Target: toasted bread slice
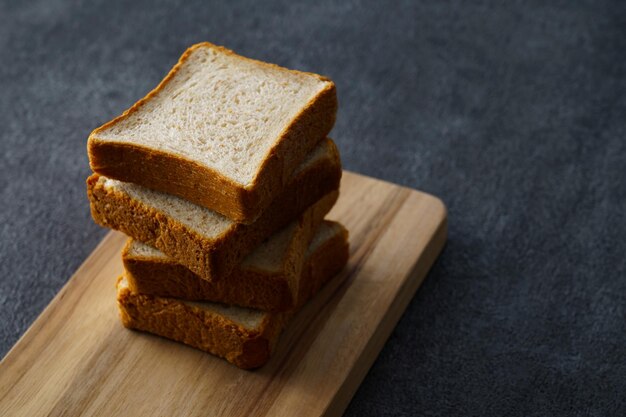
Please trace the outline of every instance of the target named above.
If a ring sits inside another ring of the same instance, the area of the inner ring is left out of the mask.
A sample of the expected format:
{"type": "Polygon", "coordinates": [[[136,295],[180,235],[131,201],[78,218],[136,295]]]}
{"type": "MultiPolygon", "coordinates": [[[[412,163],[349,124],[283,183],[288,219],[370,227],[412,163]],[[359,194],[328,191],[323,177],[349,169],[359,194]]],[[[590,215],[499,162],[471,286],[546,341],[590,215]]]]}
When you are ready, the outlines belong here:
{"type": "Polygon", "coordinates": [[[341,168],[337,151],[331,140],[324,140],[310,155],[294,175],[289,185],[256,222],[249,225],[239,224],[215,212],[177,197],[145,188],[140,186],[111,179],[95,174],[88,178],[87,183],[92,215],[95,221],[103,226],[119,230],[133,238],[157,248],[204,279],[229,275],[238,263],[264,240],[294,220],[306,210],[308,214],[303,219],[324,216],[336,201],[341,173],[341,168]]]}
{"type": "Polygon", "coordinates": [[[293,173],[306,156],[330,131],[335,121],[337,106],[336,90],[333,82],[319,75],[290,70],[240,56],[227,49],[208,43],[202,43],[190,47],[159,85],[120,116],[93,131],[88,140],[88,153],[92,171],[107,177],[136,184],[177,196],[217,212],[237,222],[248,224],[254,222],[288,184],[293,173]]]}
{"type": "MultiPolygon", "coordinates": [[[[238,367],[248,369],[262,366],[269,358],[285,325],[294,312],[272,313],[263,311],[208,302],[198,302],[140,294],[132,291],[127,278],[123,275],[117,282],[117,296],[122,322],[126,327],[145,331],[181,342],[224,358],[238,367]]],[[[312,246],[303,267],[301,281],[311,288],[310,296],[343,268],[348,258],[348,247],[345,231],[342,226],[332,226],[327,234],[321,235],[318,244],[312,246]]]]}
{"type": "Polygon", "coordinates": [[[189,300],[205,300],[275,312],[288,311],[299,307],[318,289],[311,286],[315,281],[305,279],[309,274],[302,274],[303,267],[310,264],[309,258],[319,249],[339,257],[345,256],[347,232],[339,223],[324,221],[320,226],[303,222],[294,222],[271,237],[243,260],[226,279],[207,281],[201,278],[160,251],[143,243],[130,239],[122,253],[126,276],[130,289],[136,293],[189,300]],[[333,245],[333,248],[320,248],[324,245],[333,245]]]}

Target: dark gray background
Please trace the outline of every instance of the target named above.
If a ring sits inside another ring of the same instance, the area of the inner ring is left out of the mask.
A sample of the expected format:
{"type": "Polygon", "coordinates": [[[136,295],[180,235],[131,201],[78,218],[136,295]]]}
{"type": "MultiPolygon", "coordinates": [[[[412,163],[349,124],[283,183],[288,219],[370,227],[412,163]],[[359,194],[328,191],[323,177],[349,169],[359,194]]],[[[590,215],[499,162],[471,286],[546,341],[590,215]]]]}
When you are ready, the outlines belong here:
{"type": "Polygon", "coordinates": [[[83,183],[89,172],[85,146],[89,131],[116,115],[154,87],[188,45],[205,40],[228,46],[241,54],[330,76],[337,83],[341,110],[333,133],[348,169],[430,192],[442,198],[449,207],[450,230],[447,248],[418,292],[348,408],[347,415],[626,415],[626,238],[626,1],[484,1],[356,2],[210,2],[94,1],[87,3],[43,0],[31,2],[0,2],[0,356],[7,352],[106,233],[91,221],[83,183]]]}

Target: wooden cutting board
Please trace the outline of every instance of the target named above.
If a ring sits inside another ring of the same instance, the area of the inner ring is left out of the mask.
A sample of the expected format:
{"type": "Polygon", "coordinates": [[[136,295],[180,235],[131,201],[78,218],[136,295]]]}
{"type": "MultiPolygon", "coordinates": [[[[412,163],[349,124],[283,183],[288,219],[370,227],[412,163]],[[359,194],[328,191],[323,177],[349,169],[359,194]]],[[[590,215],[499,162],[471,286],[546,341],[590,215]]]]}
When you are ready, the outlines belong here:
{"type": "Polygon", "coordinates": [[[340,199],[328,217],[343,223],[350,230],[351,258],[345,270],[325,287],[296,317],[284,333],[273,357],[267,365],[256,371],[243,371],[209,354],[162,338],[125,329],[119,321],[115,298],[115,280],[122,271],[120,251],[126,237],[116,232],[109,233],[7,355],[0,364],[0,416],[59,416],[63,415],[140,416],[252,415],[291,416],[340,415],[345,408],[442,248],[446,238],[446,209],[438,199],[424,193],[352,173],[346,172],[342,181],[340,199]]]}

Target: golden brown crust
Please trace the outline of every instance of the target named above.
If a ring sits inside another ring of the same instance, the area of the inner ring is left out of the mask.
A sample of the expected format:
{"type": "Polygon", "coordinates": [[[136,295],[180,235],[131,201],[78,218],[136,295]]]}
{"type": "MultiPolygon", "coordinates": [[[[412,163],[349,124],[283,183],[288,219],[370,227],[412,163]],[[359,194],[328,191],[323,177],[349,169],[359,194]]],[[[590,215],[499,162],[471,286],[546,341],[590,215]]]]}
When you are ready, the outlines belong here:
{"type": "MultiPolygon", "coordinates": [[[[271,213],[249,226],[236,224],[218,238],[209,239],[188,228],[174,219],[130,197],[124,193],[106,189],[95,174],[88,179],[88,192],[92,215],[97,224],[119,230],[136,239],[159,249],[206,280],[221,279],[231,274],[237,264],[260,243],[284,225],[279,213],[271,213]]],[[[312,213],[321,210],[327,212],[332,208],[338,196],[338,191],[332,191],[312,206],[312,213]]]]}
{"type": "MultiPolygon", "coordinates": [[[[239,264],[230,276],[220,280],[207,281],[202,279],[183,266],[168,258],[149,258],[128,254],[129,243],[122,252],[128,285],[134,293],[190,300],[204,300],[247,307],[272,312],[288,311],[299,307],[315,293],[323,283],[308,277],[331,276],[336,266],[345,264],[348,254],[347,233],[343,227],[340,233],[328,240],[305,259],[305,253],[308,245],[296,248],[293,256],[295,262],[302,262],[301,268],[287,269],[272,273],[257,271],[239,264]],[[295,271],[299,272],[298,276],[291,276],[295,271]],[[322,259],[328,255],[332,260],[322,259]],[[330,270],[318,270],[326,267],[330,270]]],[[[321,218],[310,222],[312,231],[305,230],[300,238],[306,242],[310,241],[316,227],[321,222],[321,218]]]]}
{"type": "Polygon", "coordinates": [[[341,271],[348,261],[349,257],[349,238],[347,229],[341,225],[341,232],[333,238],[327,241],[313,252],[307,262],[302,272],[303,279],[300,280],[300,284],[298,288],[298,293],[294,307],[296,310],[300,308],[312,297],[316,294],[327,281],[341,271]]]}
{"type": "MultiPolygon", "coordinates": [[[[241,260],[266,238],[295,219],[316,201],[338,189],[341,176],[341,168],[337,149],[332,145],[333,152],[331,158],[324,158],[296,175],[288,186],[277,198],[256,222],[250,225],[235,224],[225,233],[215,240],[208,240],[169,217],[122,193],[107,189],[98,180],[100,175],[94,174],[87,179],[87,189],[93,219],[100,225],[119,230],[136,239],[159,249],[203,278],[209,280],[216,276],[227,276],[241,260]]],[[[331,195],[325,198],[333,205],[336,197],[331,195]]]]}
{"type": "Polygon", "coordinates": [[[242,207],[254,207],[258,204],[254,200],[256,196],[217,172],[193,161],[152,149],[133,144],[98,141],[90,138],[88,150],[91,168],[97,173],[110,178],[134,183],[170,194],[178,196],[202,206],[208,207],[229,217],[238,222],[242,217],[235,213],[242,207]],[[231,213],[230,217],[225,213],[231,213]]]}
{"type": "Polygon", "coordinates": [[[334,83],[326,78],[313,74],[290,70],[274,65],[239,56],[227,49],[206,42],[194,45],[187,50],[159,85],[122,114],[93,131],[89,136],[87,149],[91,168],[95,172],[108,177],[137,184],[178,196],[221,213],[239,223],[249,224],[255,221],[287,184],[291,175],[306,156],[330,131],[335,123],[337,107],[336,89],[334,83]],[[212,169],[185,158],[137,145],[99,140],[98,133],[118,123],[139,110],[144,104],[155,96],[170,82],[191,53],[199,47],[210,47],[244,60],[253,61],[261,65],[282,71],[312,75],[329,84],[308,102],[276,141],[251,184],[242,185],[212,169]]]}
{"type": "Polygon", "coordinates": [[[243,369],[250,369],[263,365],[269,358],[277,338],[289,317],[289,314],[267,314],[259,329],[247,329],[219,314],[171,299],[155,297],[133,293],[127,288],[120,288],[119,283],[117,300],[124,327],[145,331],[178,341],[223,358],[243,369]]]}
{"type": "MultiPolygon", "coordinates": [[[[225,317],[208,310],[186,304],[180,300],[135,293],[127,287],[120,285],[122,277],[118,281],[118,305],[122,322],[125,327],[145,331],[178,341],[221,357],[243,369],[257,368],[267,362],[277,343],[283,328],[295,312],[273,313],[266,313],[257,329],[247,329],[225,317]]],[[[334,239],[318,250],[310,268],[304,269],[302,281],[310,282],[306,291],[317,290],[344,267],[347,260],[348,245],[346,239],[348,234],[344,231],[339,240],[334,239]]]]}

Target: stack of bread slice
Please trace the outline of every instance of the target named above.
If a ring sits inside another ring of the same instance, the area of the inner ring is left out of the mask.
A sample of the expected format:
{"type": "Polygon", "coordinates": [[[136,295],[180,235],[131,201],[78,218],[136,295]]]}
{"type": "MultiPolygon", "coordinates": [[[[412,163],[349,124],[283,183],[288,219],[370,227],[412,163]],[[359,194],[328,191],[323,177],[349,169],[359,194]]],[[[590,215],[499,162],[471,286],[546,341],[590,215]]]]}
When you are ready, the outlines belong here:
{"type": "Polygon", "coordinates": [[[337,101],[334,83],[321,76],[286,69],[243,57],[207,42],[190,47],[157,87],[120,116],[93,131],[88,140],[89,161],[94,174],[86,180],[92,215],[97,224],[121,231],[130,237],[122,253],[124,273],[117,281],[117,300],[124,326],[149,332],[213,353],[244,369],[261,366],[268,360],[286,323],[323,285],[343,268],[348,258],[348,233],[341,224],[323,219],[337,201],[342,170],[338,149],[327,136],[336,119],[337,101]]]}

